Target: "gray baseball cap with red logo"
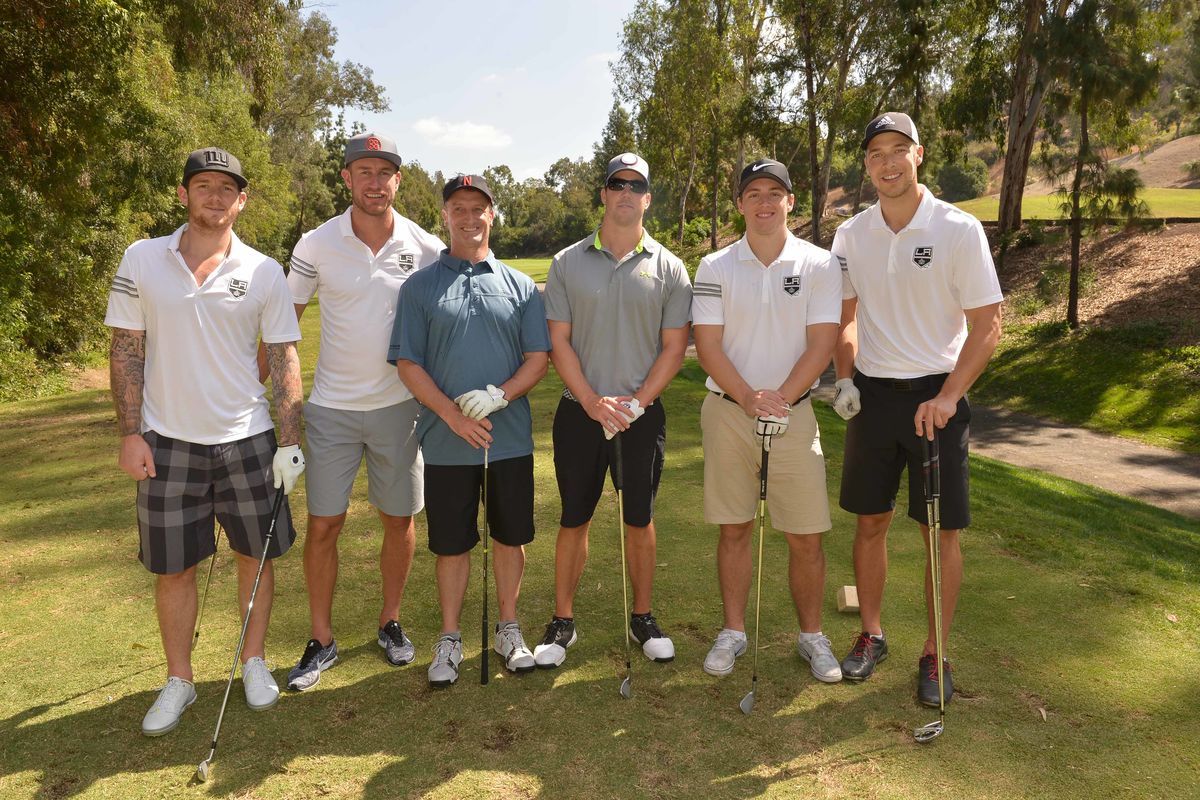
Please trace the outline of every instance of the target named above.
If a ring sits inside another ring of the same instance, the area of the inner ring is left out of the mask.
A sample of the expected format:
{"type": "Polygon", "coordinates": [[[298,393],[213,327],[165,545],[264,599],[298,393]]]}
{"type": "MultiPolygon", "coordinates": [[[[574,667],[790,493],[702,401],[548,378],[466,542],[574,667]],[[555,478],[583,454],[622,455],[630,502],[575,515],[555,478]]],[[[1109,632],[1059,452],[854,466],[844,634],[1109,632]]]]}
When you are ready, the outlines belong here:
{"type": "Polygon", "coordinates": [[[352,137],[347,140],[345,148],[344,162],[346,166],[359,159],[369,157],[382,158],[389,161],[399,168],[402,162],[395,141],[392,139],[375,133],[367,132],[352,137]]]}

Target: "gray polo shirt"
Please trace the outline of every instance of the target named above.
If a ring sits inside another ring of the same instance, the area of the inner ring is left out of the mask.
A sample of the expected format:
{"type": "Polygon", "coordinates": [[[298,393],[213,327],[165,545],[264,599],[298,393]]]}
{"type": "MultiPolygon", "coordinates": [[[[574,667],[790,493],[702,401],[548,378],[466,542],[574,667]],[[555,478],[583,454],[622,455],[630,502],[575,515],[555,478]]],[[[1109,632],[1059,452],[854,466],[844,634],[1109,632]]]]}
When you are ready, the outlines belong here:
{"type": "MultiPolygon", "coordinates": [[[[542,300],[532,279],[498,261],[490,251],[486,260],[475,265],[442,252],[437,262],[414,273],[400,288],[397,313],[389,345],[388,362],[404,359],[421,365],[441,391],[452,399],[468,391],[506,382],[523,363],[525,353],[551,350],[542,300]]],[[[423,408],[416,425],[425,463],[437,465],[482,465],[484,451],[475,449],[457,435],[435,413],[423,408]]],[[[511,401],[507,407],[490,415],[493,440],[488,459],[494,461],[532,454],[533,448],[530,405],[526,396],[511,401]]]]}
{"type": "Polygon", "coordinates": [[[600,245],[599,232],[559,252],[553,259],[546,283],[545,296],[547,319],[571,324],[571,345],[580,360],[584,376],[594,391],[607,396],[631,395],[641,387],[662,348],[660,330],[684,327],[689,322],[692,294],[691,283],[682,261],[645,232],[637,249],[622,261],[600,245]]]}

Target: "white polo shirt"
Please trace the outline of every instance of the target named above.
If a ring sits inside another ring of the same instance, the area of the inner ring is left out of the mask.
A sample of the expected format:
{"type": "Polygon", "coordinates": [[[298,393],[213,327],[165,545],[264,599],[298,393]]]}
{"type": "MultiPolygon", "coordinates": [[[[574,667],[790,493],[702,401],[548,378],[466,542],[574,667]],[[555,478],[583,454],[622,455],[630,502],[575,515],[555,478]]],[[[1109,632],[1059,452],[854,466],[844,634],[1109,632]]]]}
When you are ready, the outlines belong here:
{"type": "MultiPolygon", "coordinates": [[[[704,258],[699,264],[693,290],[692,315],[693,325],[723,325],[722,350],[745,381],[754,389],[778,389],[807,348],[807,325],[839,322],[841,309],[841,279],[830,252],[789,234],[787,241],[777,260],[764,268],[744,238],[704,258]]],[[[705,385],[713,391],[724,391],[710,375],[705,385]]]]}
{"type": "Polygon", "coordinates": [[[319,355],[309,401],[324,407],[355,411],[375,410],[411,399],[412,395],[387,360],[388,345],[393,327],[399,289],[406,279],[419,268],[436,262],[445,246],[441,240],[393,210],[393,232],[377,255],[353,233],[350,208],[343,213],[304,235],[293,249],[287,281],[294,304],[307,304],[315,294],[319,295],[321,320],[319,355]]]}
{"type": "Polygon", "coordinates": [[[953,371],[968,332],[963,311],[1003,301],[1003,297],[986,237],[978,219],[952,205],[937,199],[922,185],[923,197],[911,222],[897,234],[888,227],[877,204],[856,215],[837,229],[832,248],[842,271],[842,298],[857,298],[857,369],[868,376],[886,378],[910,378],[953,371]]]}
{"type": "Polygon", "coordinates": [[[141,331],[146,333],[145,380],[142,413],[142,431],[153,430],[161,435],[203,445],[221,444],[246,438],[273,428],[263,383],[258,380],[257,342],[276,343],[299,341],[300,333],[280,263],[243,244],[234,234],[229,255],[198,287],[178,248],[185,224],[170,236],[138,241],[126,250],[110,290],[105,324],[111,327],[141,331]]]}

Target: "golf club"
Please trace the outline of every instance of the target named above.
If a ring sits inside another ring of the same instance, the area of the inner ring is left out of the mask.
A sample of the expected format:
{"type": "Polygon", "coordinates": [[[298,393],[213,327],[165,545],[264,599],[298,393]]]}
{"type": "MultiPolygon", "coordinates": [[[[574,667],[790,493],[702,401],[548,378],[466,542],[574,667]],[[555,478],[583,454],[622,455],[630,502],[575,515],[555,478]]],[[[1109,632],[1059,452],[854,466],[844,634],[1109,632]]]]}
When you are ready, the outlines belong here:
{"type": "Polygon", "coordinates": [[[273,538],[279,513],[284,501],[285,493],[282,485],[276,492],[271,513],[270,524],[263,543],[263,549],[235,653],[234,658],[212,740],[210,754],[196,768],[196,777],[201,782],[206,782],[209,778],[212,760],[215,756],[219,735],[231,688],[238,666],[257,591],[271,542],[273,538]]]}
{"type": "Polygon", "coordinates": [[[485,445],[484,450],[482,497],[484,521],[483,552],[482,611],[482,651],[480,685],[487,685],[489,680],[489,624],[488,601],[489,597],[488,576],[488,569],[490,526],[487,496],[488,466],[489,450],[485,445]]]}
{"type": "Polygon", "coordinates": [[[913,736],[918,743],[927,743],[944,733],[945,692],[944,687],[941,588],[940,539],[940,460],[938,440],[936,434],[932,442],[923,436],[921,437],[923,457],[923,472],[929,534],[929,550],[933,584],[933,606],[939,699],[939,720],[914,729],[913,736]]]}
{"type": "Polygon", "coordinates": [[[622,436],[619,431],[613,438],[613,457],[612,474],[618,509],[617,522],[618,538],[620,542],[622,583],[623,593],[623,616],[622,627],[624,631],[625,649],[625,664],[626,674],[619,690],[622,697],[628,700],[631,696],[631,665],[629,621],[627,576],[626,569],[626,557],[624,537],[624,522],[622,493],[623,487],[623,469],[621,440],[622,436]]]}
{"type": "Polygon", "coordinates": [[[194,651],[200,637],[200,633],[210,585],[214,570],[217,551],[223,532],[223,526],[218,526],[218,531],[214,543],[214,551],[212,555],[203,593],[202,600],[191,646],[191,650],[194,651]]]}
{"type": "Polygon", "coordinates": [[[761,603],[761,591],[763,544],[765,529],[768,465],[771,436],[762,436],[760,480],[760,495],[758,513],[758,540],[756,601],[754,639],[754,653],[752,675],[752,689],[740,700],[739,707],[744,714],[750,714],[754,707],[757,681],[757,666],[759,646],[759,626],[761,603]]]}

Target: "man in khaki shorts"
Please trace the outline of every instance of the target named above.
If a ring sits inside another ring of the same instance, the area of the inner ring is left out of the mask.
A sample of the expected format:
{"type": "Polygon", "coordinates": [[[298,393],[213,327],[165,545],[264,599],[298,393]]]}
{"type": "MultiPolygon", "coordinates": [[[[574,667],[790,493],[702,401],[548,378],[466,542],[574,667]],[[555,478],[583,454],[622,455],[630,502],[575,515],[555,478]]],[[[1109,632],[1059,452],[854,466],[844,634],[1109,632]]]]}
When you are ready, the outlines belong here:
{"type": "Polygon", "coordinates": [[[840,321],[840,274],[827,251],[796,238],[786,227],[795,200],[785,165],[767,158],[748,165],[741,174],[737,204],[747,223],[744,238],[700,261],[693,293],[692,315],[699,361],[709,375],[701,416],[705,462],[705,518],[720,527],[717,557],[725,623],[703,664],[705,671],[716,676],[732,673],[736,657],[746,651],[745,615],[752,574],[751,542],[764,436],[771,437],[767,500],[773,527],[785,533],[789,548],[789,583],[800,624],[798,649],[819,681],[838,682],[843,673],[820,626],[825,574],[822,532],[831,529],[822,450],[809,394],[831,357],[840,321]]]}
{"type": "Polygon", "coordinates": [[[312,687],[338,658],[332,625],[332,603],[338,568],[337,541],[345,523],[352,486],[365,456],[368,475],[368,500],[378,510],[383,529],[380,563],[383,601],[379,616],[377,640],[389,665],[400,666],[413,661],[415,648],[399,624],[400,607],[415,548],[413,516],[423,508],[422,466],[415,429],[419,405],[385,360],[400,287],[415,270],[436,261],[444,243],[392,208],[401,177],[401,160],[393,140],[371,132],[352,137],[346,143],[342,176],[352,195],[352,206],[345,212],[304,235],[294,248],[288,282],[298,318],[315,295],[319,298],[321,319],[320,353],[305,413],[309,468],[307,480],[308,527],[304,550],[304,568],[310,606],[311,636],[297,665],[288,674],[288,688],[298,692],[312,687]]]}

